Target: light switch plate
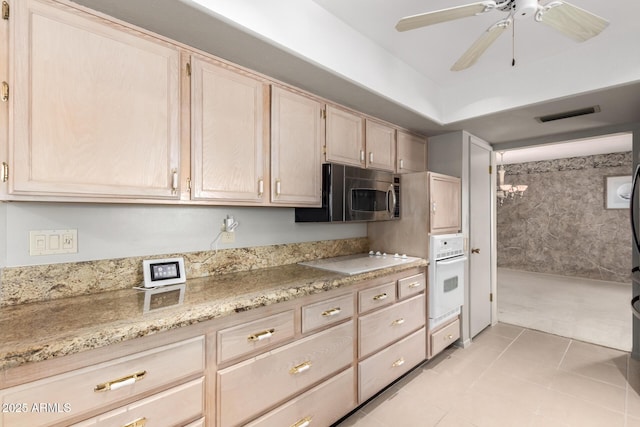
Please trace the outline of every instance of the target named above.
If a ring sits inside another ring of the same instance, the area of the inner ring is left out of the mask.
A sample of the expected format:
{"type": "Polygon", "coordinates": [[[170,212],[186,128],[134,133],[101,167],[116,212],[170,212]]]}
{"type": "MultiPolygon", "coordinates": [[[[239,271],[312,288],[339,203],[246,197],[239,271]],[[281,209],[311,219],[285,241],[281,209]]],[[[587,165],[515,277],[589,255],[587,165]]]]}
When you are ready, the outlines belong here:
{"type": "Polygon", "coordinates": [[[66,229],[64,230],[31,230],[29,233],[30,242],[29,247],[29,254],[32,256],[77,253],[77,229],[66,229]]]}

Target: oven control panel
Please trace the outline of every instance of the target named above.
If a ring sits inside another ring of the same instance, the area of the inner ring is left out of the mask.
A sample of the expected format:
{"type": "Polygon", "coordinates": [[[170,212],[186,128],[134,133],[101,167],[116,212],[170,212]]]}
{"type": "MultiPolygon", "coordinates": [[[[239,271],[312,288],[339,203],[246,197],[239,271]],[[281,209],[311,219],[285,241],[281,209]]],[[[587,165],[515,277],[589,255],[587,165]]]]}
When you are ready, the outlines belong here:
{"type": "Polygon", "coordinates": [[[463,234],[459,233],[458,234],[436,235],[432,235],[431,238],[430,252],[432,260],[436,260],[456,256],[464,255],[464,239],[463,234]]]}

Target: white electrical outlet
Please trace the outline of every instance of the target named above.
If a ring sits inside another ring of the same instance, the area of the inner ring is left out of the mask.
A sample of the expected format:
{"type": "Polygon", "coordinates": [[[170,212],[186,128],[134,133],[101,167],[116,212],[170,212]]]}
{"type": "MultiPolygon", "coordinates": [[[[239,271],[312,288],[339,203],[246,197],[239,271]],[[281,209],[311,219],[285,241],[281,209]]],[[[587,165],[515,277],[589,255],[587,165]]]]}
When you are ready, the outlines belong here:
{"type": "Polygon", "coordinates": [[[222,233],[221,238],[221,243],[227,243],[227,244],[236,242],[235,241],[235,233],[233,232],[226,232],[226,231],[222,233]]]}
{"type": "Polygon", "coordinates": [[[77,229],[67,229],[65,230],[33,230],[29,232],[30,237],[29,252],[30,256],[41,255],[78,253],[77,244],[77,229]]]}

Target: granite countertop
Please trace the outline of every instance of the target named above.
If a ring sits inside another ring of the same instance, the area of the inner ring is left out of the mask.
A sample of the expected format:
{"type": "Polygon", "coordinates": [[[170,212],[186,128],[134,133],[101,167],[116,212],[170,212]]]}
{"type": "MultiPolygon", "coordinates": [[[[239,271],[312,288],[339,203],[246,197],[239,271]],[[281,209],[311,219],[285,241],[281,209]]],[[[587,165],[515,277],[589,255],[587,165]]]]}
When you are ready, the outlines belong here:
{"type": "Polygon", "coordinates": [[[5,307],[0,310],[0,370],[89,350],[163,331],[170,330],[276,303],[351,285],[355,283],[412,268],[426,266],[428,261],[421,260],[401,265],[350,276],[296,264],[187,280],[183,304],[145,313],[143,309],[144,293],[133,289],[127,289],[41,302],[5,307]]]}

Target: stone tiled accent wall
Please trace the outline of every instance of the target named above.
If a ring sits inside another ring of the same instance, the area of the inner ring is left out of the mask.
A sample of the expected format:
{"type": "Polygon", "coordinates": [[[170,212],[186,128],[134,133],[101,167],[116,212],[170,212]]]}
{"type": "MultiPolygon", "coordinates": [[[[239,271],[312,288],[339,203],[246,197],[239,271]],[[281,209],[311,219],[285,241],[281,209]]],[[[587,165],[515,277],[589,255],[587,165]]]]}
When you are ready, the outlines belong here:
{"type": "Polygon", "coordinates": [[[628,152],[509,165],[505,165],[505,183],[529,185],[524,197],[505,201],[503,206],[498,206],[497,219],[498,266],[521,270],[630,283],[632,237],[630,229],[629,209],[605,209],[605,177],[632,175],[632,153],[628,152]]]}
{"type": "Polygon", "coordinates": [[[292,264],[302,261],[367,252],[369,248],[368,239],[364,237],[345,239],[298,243],[189,253],[102,260],[82,262],[5,268],[1,270],[0,283],[0,307],[4,306],[90,294],[139,286],[143,281],[142,260],[154,258],[184,257],[188,279],[292,264]]]}

